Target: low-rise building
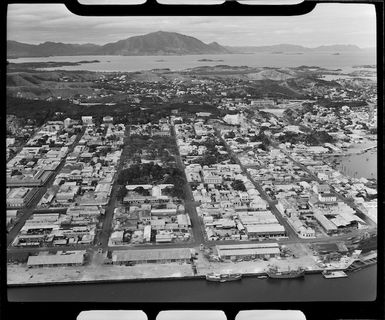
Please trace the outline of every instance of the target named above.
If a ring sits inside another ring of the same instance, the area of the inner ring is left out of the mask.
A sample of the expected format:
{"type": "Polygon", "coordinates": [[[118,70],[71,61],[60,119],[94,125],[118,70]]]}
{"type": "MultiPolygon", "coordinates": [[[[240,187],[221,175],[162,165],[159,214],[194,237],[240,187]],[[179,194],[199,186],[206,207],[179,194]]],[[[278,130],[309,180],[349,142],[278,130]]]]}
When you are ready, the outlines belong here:
{"type": "Polygon", "coordinates": [[[251,244],[229,245],[217,245],[216,247],[219,258],[226,260],[233,260],[242,259],[246,260],[250,259],[275,257],[280,255],[280,249],[278,243],[266,243],[264,244],[251,244]]]}
{"type": "Polygon", "coordinates": [[[29,204],[36,194],[38,190],[38,188],[27,188],[21,187],[23,188],[14,188],[8,189],[9,191],[7,192],[6,199],[6,203],[7,207],[14,208],[19,208],[24,207],[29,204]]]}
{"type": "Polygon", "coordinates": [[[249,239],[268,238],[277,238],[284,237],[287,235],[283,226],[277,223],[274,224],[262,224],[246,225],[245,228],[247,234],[249,238],[249,239]]]}
{"type": "Polygon", "coordinates": [[[52,255],[44,254],[46,255],[30,256],[28,259],[27,265],[29,268],[44,267],[51,267],[74,266],[80,266],[84,264],[85,258],[85,251],[76,251],[74,252],[69,252],[58,254],[52,255]]]}
{"type": "Polygon", "coordinates": [[[175,262],[182,263],[187,263],[191,258],[191,252],[189,248],[173,248],[171,249],[159,249],[137,250],[128,250],[114,251],[112,255],[112,260],[113,264],[125,264],[129,263],[134,264],[159,263],[171,263],[175,262]]]}

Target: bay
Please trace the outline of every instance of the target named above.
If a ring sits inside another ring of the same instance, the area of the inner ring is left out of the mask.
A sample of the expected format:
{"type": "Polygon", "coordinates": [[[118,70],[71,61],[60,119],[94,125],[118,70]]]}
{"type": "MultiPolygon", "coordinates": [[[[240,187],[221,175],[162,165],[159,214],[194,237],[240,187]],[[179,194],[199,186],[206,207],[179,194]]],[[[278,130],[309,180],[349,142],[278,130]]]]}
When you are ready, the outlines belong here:
{"type": "Polygon", "coordinates": [[[342,173],[351,177],[356,178],[362,178],[360,177],[369,178],[377,178],[377,150],[376,149],[360,154],[356,154],[340,157],[340,163],[337,167],[340,171],[342,173]]]}
{"type": "Polygon", "coordinates": [[[351,67],[358,65],[376,65],[376,56],[375,52],[363,50],[356,52],[345,52],[338,55],[334,55],[330,52],[308,52],[301,54],[274,54],[265,52],[252,54],[237,54],[203,55],[163,56],[62,56],[40,57],[28,58],[8,59],[9,62],[17,63],[30,62],[73,62],[97,60],[101,62],[83,64],[76,66],[68,66],[49,68],[43,70],[79,70],[109,72],[130,72],[155,69],[168,68],[174,71],[203,66],[227,65],[232,66],[267,67],[297,67],[302,65],[311,66],[316,66],[331,69],[341,69],[345,72],[349,72],[357,70],[351,67]],[[217,61],[198,61],[203,59],[212,60],[217,61]]]}

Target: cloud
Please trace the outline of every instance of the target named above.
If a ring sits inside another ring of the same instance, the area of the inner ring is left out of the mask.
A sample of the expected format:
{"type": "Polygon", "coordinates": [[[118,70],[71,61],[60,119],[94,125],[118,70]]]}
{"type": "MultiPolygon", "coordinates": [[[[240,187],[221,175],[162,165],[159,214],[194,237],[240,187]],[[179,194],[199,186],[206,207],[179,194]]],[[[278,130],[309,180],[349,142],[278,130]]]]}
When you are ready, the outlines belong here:
{"type": "Polygon", "coordinates": [[[135,35],[140,35],[160,30],[178,32],[195,37],[206,43],[216,41],[224,45],[252,46],[288,43],[309,46],[315,46],[339,43],[346,44],[348,39],[350,43],[363,47],[375,46],[376,37],[375,32],[375,13],[374,6],[369,4],[344,4],[333,3],[329,4],[318,4],[312,12],[306,15],[298,16],[275,16],[209,17],[190,16],[156,17],[137,16],[99,17],[85,17],[74,15],[62,4],[12,4],[8,6],[7,24],[8,39],[29,43],[39,43],[47,41],[56,41],[78,43],[92,43],[103,44],[120,40],[135,35]],[[359,36],[360,32],[366,36],[359,36]],[[355,39],[354,34],[359,35],[355,39]]]}
{"type": "Polygon", "coordinates": [[[314,30],[309,28],[291,28],[287,29],[277,30],[272,33],[280,35],[282,35],[288,34],[295,35],[293,34],[300,35],[312,33],[314,33],[314,30]]]}

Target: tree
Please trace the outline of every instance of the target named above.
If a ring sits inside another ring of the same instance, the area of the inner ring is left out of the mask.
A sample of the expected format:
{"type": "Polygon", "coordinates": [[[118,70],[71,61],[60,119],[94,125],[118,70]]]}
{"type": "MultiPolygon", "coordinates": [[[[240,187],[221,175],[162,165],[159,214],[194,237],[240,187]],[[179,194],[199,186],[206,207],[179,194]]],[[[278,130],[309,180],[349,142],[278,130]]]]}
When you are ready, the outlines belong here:
{"type": "Polygon", "coordinates": [[[242,192],[246,191],[246,188],[243,182],[244,181],[238,180],[234,180],[231,184],[232,188],[237,191],[244,191],[242,192]]]}
{"type": "Polygon", "coordinates": [[[117,192],[117,197],[118,199],[122,199],[127,195],[127,191],[128,191],[124,185],[122,187],[121,185],[117,192]]]}
{"type": "Polygon", "coordinates": [[[236,139],[237,142],[241,144],[245,144],[247,141],[244,139],[239,137],[239,138],[236,139]]]}
{"type": "Polygon", "coordinates": [[[145,196],[149,196],[150,194],[149,190],[145,189],[142,187],[138,187],[133,190],[141,195],[145,196]]]}
{"type": "Polygon", "coordinates": [[[228,132],[227,135],[226,133],[224,137],[227,139],[233,139],[235,137],[235,133],[232,131],[228,132]]]}

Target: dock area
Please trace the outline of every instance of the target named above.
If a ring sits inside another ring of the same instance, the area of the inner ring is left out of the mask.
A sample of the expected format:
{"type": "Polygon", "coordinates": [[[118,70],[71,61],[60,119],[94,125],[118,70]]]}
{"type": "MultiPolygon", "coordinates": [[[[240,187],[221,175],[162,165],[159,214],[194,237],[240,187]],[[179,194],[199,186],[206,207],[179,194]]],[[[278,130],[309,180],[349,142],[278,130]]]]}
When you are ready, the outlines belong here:
{"type": "Polygon", "coordinates": [[[341,271],[325,271],[322,273],[324,278],[327,279],[344,278],[348,277],[348,276],[345,272],[341,271]]]}
{"type": "Polygon", "coordinates": [[[370,266],[377,263],[377,253],[373,253],[368,255],[354,261],[346,270],[346,271],[351,272],[355,272],[362,269],[370,266]]]}

